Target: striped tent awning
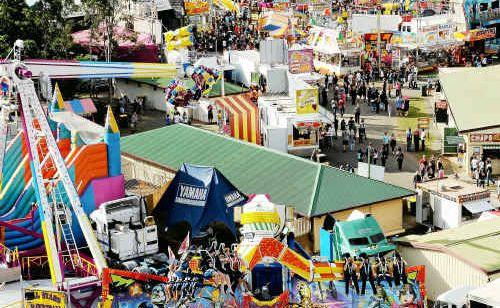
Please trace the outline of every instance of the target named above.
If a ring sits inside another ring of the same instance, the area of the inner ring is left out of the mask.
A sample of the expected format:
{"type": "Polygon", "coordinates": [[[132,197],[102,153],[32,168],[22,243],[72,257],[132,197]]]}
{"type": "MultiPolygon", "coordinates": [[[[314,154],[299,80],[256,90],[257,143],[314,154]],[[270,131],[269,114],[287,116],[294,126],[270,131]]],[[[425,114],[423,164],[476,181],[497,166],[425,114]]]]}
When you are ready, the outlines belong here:
{"type": "Polygon", "coordinates": [[[88,98],[84,98],[86,99],[75,99],[70,101],[66,101],[64,102],[66,111],[72,111],[73,113],[81,115],[86,114],[92,114],[97,112],[97,110],[94,104],[92,99],[88,98]]]}
{"type": "Polygon", "coordinates": [[[242,94],[240,95],[235,95],[215,98],[214,100],[217,107],[223,109],[229,114],[231,131],[230,135],[235,138],[257,144],[261,143],[260,136],[259,119],[258,108],[250,99],[249,94],[242,94]]]}

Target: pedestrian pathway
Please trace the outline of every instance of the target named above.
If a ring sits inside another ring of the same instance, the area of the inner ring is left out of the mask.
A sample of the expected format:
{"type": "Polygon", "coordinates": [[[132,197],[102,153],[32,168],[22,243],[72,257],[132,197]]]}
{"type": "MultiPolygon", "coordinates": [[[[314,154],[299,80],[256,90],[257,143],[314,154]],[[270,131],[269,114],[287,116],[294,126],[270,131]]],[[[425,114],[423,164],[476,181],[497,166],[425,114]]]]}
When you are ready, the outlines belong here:
{"type": "MultiPolygon", "coordinates": [[[[382,137],[385,131],[389,134],[394,133],[397,139],[397,145],[403,147],[405,158],[402,171],[398,170],[396,160],[390,155],[386,165],[385,181],[402,187],[413,188],[413,176],[415,171],[418,167],[418,161],[423,153],[430,155],[440,150],[441,146],[441,136],[437,126],[432,122],[433,114],[433,102],[432,97],[420,97],[420,91],[407,89],[403,89],[403,95],[410,97],[410,109],[407,117],[393,115],[389,117],[386,111],[382,111],[378,114],[371,112],[370,107],[362,100],[358,100],[361,108],[361,119],[365,119],[367,139],[366,145],[370,142],[378,148],[382,145],[382,137]],[[410,127],[413,129],[417,128],[418,118],[429,118],[428,140],[426,150],[417,154],[413,152],[406,152],[406,130],[410,127]]],[[[354,152],[343,153],[340,136],[334,143],[334,147],[323,152],[327,155],[332,166],[338,166],[347,162],[353,166],[357,166],[357,155],[358,143],[354,152]]],[[[353,114],[353,106],[350,104],[346,106],[346,113],[343,118],[348,121],[353,114]]],[[[339,121],[342,119],[339,114],[339,121]]],[[[329,117],[333,117],[330,113],[329,117]]]]}

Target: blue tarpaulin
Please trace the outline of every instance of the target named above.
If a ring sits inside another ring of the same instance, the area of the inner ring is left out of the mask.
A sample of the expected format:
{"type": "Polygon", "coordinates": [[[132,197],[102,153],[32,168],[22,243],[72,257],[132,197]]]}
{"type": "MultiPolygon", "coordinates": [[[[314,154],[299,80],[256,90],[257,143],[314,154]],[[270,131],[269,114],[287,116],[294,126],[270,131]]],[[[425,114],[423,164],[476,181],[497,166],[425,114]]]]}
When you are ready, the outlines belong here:
{"type": "Polygon", "coordinates": [[[236,236],[236,230],[234,222],[232,207],[242,205],[247,201],[247,197],[242,193],[223,176],[217,169],[210,167],[192,165],[184,163],[179,170],[157,205],[153,212],[154,216],[165,222],[165,227],[170,227],[176,224],[184,221],[190,224],[192,236],[197,236],[204,227],[214,222],[223,222],[236,236]]]}

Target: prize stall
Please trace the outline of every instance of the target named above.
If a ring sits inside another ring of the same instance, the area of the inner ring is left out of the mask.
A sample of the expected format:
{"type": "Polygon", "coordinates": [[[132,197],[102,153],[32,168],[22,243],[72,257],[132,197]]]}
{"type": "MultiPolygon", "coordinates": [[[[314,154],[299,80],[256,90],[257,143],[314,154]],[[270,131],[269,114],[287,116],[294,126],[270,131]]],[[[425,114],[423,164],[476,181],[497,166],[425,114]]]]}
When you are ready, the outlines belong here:
{"type": "Polygon", "coordinates": [[[323,74],[332,74],[343,75],[350,72],[360,70],[361,66],[361,42],[354,37],[350,38],[343,38],[341,32],[335,29],[324,28],[320,27],[314,27],[310,30],[310,34],[307,43],[314,51],[314,65],[316,70],[323,74]]]}

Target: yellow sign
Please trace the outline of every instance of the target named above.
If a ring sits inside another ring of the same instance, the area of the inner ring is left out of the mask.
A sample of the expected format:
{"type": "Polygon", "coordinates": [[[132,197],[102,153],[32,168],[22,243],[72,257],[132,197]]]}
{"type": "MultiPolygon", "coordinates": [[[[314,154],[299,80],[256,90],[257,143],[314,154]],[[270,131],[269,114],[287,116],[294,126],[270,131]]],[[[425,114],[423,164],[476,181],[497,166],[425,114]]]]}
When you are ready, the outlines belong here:
{"type": "Polygon", "coordinates": [[[309,89],[296,90],[296,102],[297,114],[310,114],[317,113],[319,108],[318,95],[318,88],[312,88],[309,89]]]}
{"type": "Polygon", "coordinates": [[[24,290],[24,307],[38,308],[39,307],[47,307],[62,308],[66,307],[66,293],[58,291],[52,291],[36,289],[28,289],[30,288],[24,290]]]}

